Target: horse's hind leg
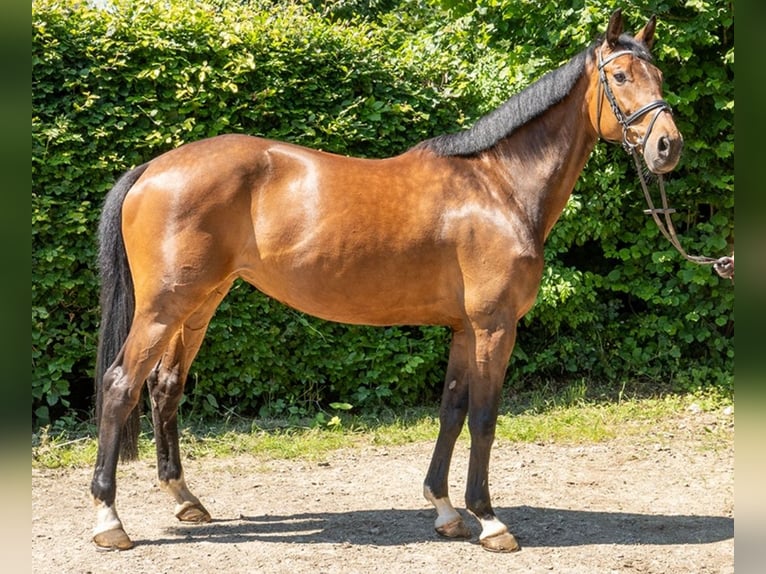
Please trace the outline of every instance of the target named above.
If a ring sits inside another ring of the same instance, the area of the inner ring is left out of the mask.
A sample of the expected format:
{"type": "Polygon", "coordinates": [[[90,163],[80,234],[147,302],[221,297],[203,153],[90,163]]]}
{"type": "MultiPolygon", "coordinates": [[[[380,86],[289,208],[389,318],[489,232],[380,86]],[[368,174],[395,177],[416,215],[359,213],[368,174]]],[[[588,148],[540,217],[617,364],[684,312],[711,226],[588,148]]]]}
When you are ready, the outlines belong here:
{"type": "Polygon", "coordinates": [[[440,424],[439,433],[427,475],[424,484],[424,496],[433,504],[437,511],[437,517],[435,521],[435,529],[440,535],[451,538],[471,538],[471,533],[461,516],[453,506],[448,496],[448,477],[451,460],[455,444],[464,424],[468,407],[468,381],[466,375],[468,364],[468,352],[465,330],[453,333],[440,410],[440,424]]]}
{"type": "Polygon", "coordinates": [[[180,457],[178,432],[177,409],[183,393],[184,386],[189,369],[203,341],[210,320],[215,310],[228,291],[228,287],[222,287],[214,292],[204,304],[189,318],[175,335],[162,359],[147,380],[152,407],[152,414],[156,444],[158,476],[161,487],[172,495],[176,502],[175,515],[179,520],[186,522],[207,522],[211,520],[211,516],[198,499],[191,492],[186,484],[180,457]]]}
{"type": "Polygon", "coordinates": [[[172,322],[147,319],[147,316],[136,316],[129,335],[115,361],[106,372],[103,378],[102,414],[99,430],[97,460],[90,489],[97,507],[97,518],[93,533],[93,540],[99,547],[111,549],[128,549],[134,545],[125,532],[115,507],[116,487],[116,470],[119,454],[121,429],[131,412],[138,402],[144,382],[164,351],[175,329],[167,326],[172,322]]]}

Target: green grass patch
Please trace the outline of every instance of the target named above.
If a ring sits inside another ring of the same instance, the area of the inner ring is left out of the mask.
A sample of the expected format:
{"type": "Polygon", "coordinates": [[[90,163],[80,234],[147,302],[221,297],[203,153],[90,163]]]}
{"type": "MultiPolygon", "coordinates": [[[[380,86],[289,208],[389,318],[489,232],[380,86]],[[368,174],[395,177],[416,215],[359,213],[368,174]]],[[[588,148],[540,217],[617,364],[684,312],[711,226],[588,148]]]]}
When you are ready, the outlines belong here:
{"type": "MultiPolygon", "coordinates": [[[[506,400],[500,410],[496,434],[498,441],[575,444],[601,442],[618,437],[643,437],[671,428],[690,413],[715,412],[734,408],[731,395],[714,389],[687,394],[645,398],[590,398],[584,386],[579,388],[575,385],[564,392],[542,393],[536,392],[506,400]]],[[[302,458],[315,460],[334,450],[375,445],[393,446],[434,440],[438,433],[438,410],[434,408],[410,408],[399,413],[385,412],[374,416],[354,415],[346,412],[332,418],[321,417],[309,420],[249,420],[231,416],[217,424],[183,424],[180,440],[183,456],[188,458],[227,457],[247,453],[266,459],[302,458]]],[[[33,434],[32,467],[49,468],[88,466],[94,464],[96,453],[95,429],[91,426],[53,433],[48,426],[33,434]]],[[[138,442],[141,458],[155,457],[151,428],[147,427],[138,442]]],[[[459,440],[466,443],[471,440],[465,426],[459,440]]]]}

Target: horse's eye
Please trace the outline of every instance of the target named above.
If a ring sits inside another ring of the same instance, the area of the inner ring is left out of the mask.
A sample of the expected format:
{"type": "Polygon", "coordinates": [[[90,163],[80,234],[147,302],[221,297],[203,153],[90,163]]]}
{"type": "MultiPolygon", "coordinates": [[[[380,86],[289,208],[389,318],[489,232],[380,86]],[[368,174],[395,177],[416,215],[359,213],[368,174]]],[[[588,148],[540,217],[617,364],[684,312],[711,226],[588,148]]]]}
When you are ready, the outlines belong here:
{"type": "Polygon", "coordinates": [[[616,72],[613,76],[613,77],[617,84],[622,84],[626,81],[626,77],[625,73],[621,72],[616,72]]]}

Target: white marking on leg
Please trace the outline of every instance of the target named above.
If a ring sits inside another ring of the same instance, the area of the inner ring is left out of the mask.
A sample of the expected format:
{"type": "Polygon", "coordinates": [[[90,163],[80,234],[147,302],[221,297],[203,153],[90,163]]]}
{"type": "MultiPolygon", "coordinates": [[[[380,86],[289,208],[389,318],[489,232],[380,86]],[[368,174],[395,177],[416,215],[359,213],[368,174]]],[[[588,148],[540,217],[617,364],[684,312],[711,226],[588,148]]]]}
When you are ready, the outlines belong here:
{"type": "Polygon", "coordinates": [[[448,497],[438,498],[435,497],[428,486],[424,486],[424,496],[435,508],[437,512],[437,517],[435,521],[435,528],[439,528],[445,525],[456,521],[457,520],[462,520],[461,516],[453,506],[448,497]]]}
{"type": "Polygon", "coordinates": [[[182,473],[181,476],[177,479],[170,480],[166,482],[161,481],[160,483],[161,487],[172,495],[178,505],[182,505],[187,502],[190,502],[196,505],[200,505],[200,500],[191,493],[186,484],[182,473]]]}
{"type": "Polygon", "coordinates": [[[490,519],[479,519],[482,529],[479,539],[482,540],[486,538],[503,534],[508,532],[507,526],[494,516],[490,519]]]}
{"type": "Polygon", "coordinates": [[[122,524],[117,514],[115,505],[107,506],[106,503],[96,500],[97,510],[97,515],[96,524],[93,529],[93,535],[95,536],[103,532],[118,529],[123,529],[122,524]]]}

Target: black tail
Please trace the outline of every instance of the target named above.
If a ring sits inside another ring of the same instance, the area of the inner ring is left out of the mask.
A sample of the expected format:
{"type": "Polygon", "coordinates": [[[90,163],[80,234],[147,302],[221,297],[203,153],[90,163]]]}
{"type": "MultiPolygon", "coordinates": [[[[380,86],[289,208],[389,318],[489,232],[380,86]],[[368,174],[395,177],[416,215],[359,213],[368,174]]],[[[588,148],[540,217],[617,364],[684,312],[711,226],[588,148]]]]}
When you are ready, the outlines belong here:
{"type": "MultiPolygon", "coordinates": [[[[134,289],[124,245],[121,222],[123,200],[128,192],[150,164],[146,163],[124,174],[106,196],[99,225],[99,251],[98,262],[101,285],[100,299],[101,319],[95,376],[96,398],[96,422],[100,427],[103,395],[103,377],[121,350],[130,330],[135,306],[134,289]]],[[[133,460],[138,458],[138,438],[140,427],[140,410],[137,406],[130,415],[123,428],[121,439],[121,460],[133,460]]]]}

